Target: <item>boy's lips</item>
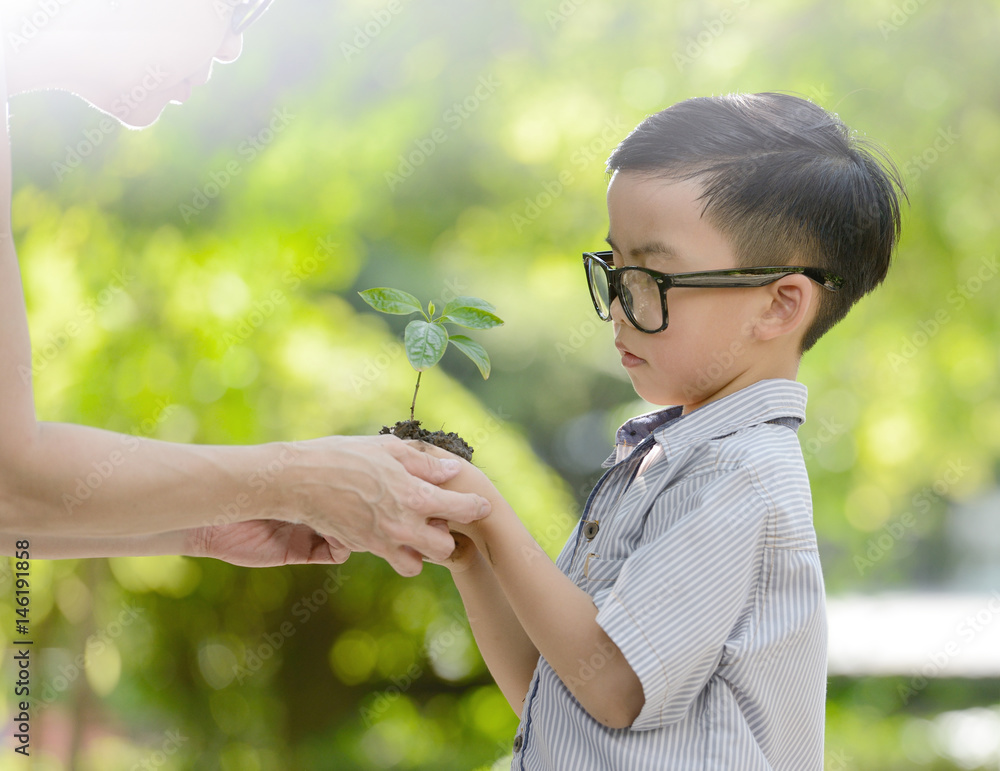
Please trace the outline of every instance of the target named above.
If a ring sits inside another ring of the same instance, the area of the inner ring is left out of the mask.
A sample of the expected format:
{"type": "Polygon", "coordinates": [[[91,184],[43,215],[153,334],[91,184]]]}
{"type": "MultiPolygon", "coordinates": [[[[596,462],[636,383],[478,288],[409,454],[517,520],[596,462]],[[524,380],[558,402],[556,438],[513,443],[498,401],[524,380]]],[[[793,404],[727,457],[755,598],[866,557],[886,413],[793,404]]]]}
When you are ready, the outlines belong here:
{"type": "Polygon", "coordinates": [[[645,363],[645,360],[635,355],[628,350],[624,344],[617,340],[615,344],[621,355],[622,365],[627,368],[637,367],[638,366],[645,363]]]}

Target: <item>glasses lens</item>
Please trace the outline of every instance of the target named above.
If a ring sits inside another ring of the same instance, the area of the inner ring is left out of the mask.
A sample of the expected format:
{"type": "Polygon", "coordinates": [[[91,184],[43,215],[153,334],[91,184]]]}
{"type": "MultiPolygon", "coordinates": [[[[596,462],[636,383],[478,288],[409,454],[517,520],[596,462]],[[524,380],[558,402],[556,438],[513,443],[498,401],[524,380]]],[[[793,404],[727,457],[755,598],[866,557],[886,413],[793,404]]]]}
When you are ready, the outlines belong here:
{"type": "Polygon", "coordinates": [[[586,264],[591,295],[600,318],[605,320],[610,317],[610,293],[607,272],[597,259],[589,258],[586,264]]]}
{"type": "Polygon", "coordinates": [[[630,269],[623,269],[621,276],[621,300],[626,311],[636,323],[639,328],[645,331],[654,331],[663,326],[664,313],[660,297],[659,287],[650,275],[640,270],[630,269]]]}

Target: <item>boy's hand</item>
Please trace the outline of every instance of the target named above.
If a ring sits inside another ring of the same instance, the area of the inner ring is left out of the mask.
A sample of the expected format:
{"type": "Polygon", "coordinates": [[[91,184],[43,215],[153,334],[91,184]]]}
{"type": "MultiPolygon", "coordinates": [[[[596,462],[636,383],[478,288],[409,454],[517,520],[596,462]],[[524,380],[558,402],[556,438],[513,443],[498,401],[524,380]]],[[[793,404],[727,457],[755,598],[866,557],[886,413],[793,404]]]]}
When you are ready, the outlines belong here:
{"type": "MultiPolygon", "coordinates": [[[[475,543],[467,536],[461,533],[450,531],[455,541],[455,548],[449,557],[441,561],[437,561],[425,558],[428,562],[445,566],[453,575],[466,572],[481,558],[475,543]]],[[[440,520],[430,522],[433,526],[438,527],[448,532],[448,525],[440,520]]]]}

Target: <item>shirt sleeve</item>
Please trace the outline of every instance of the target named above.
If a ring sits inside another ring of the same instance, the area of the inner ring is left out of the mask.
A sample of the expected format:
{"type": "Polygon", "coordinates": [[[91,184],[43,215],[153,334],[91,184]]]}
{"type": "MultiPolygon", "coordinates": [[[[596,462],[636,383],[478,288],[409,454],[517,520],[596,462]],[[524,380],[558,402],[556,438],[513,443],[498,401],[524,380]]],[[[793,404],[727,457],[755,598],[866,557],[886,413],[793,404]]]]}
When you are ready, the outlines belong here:
{"type": "Polygon", "coordinates": [[[631,730],[651,730],[682,719],[713,674],[749,603],[763,554],[763,536],[769,508],[753,484],[751,471],[742,467],[686,480],[676,488],[667,488],[657,497],[647,518],[647,530],[657,520],[671,523],[622,561],[611,589],[599,604],[598,623],[620,649],[642,684],[646,701],[631,730]]]}

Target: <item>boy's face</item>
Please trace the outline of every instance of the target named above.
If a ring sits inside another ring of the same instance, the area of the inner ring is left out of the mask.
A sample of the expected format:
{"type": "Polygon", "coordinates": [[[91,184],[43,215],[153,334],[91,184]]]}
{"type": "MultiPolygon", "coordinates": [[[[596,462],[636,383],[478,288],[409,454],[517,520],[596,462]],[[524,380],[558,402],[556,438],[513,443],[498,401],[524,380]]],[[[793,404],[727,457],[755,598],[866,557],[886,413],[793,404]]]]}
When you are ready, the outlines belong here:
{"type": "MultiPolygon", "coordinates": [[[[759,289],[703,288],[669,288],[667,298],[669,324],[666,330],[652,334],[642,333],[629,323],[617,299],[610,305],[616,344],[635,390],[644,400],[657,405],[684,405],[686,412],[745,386],[750,376],[754,322],[766,299],[759,289]]],[[[610,227],[608,240],[614,252],[615,267],[635,265],[667,273],[737,268],[735,252],[726,237],[701,216],[703,203],[697,200],[703,191],[697,180],[671,181],[627,171],[614,174],[607,195],[610,227]]]]}

